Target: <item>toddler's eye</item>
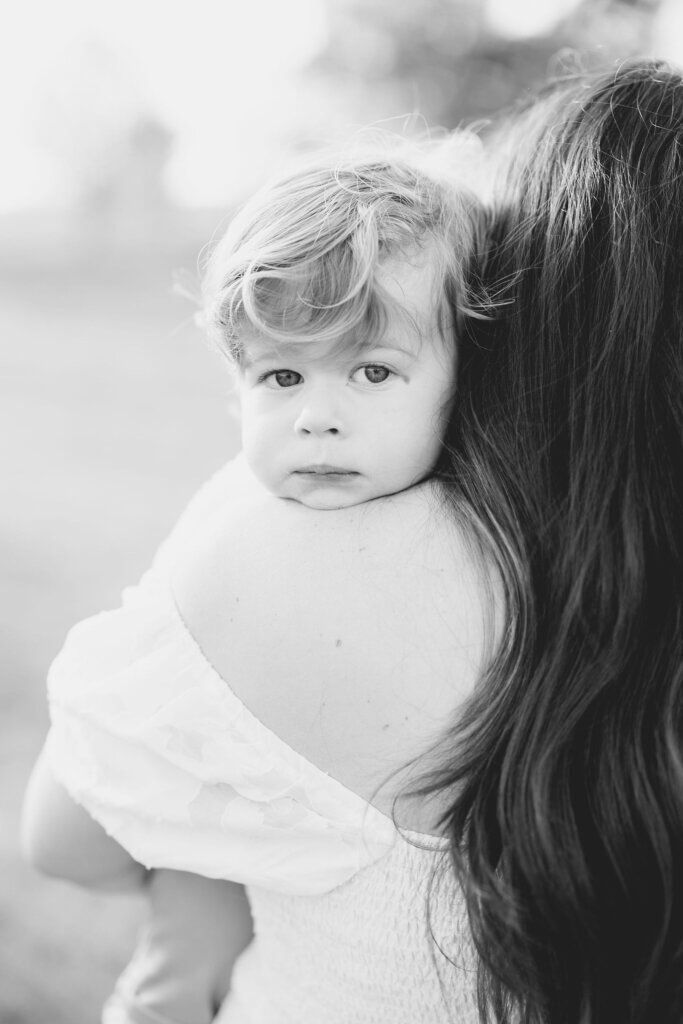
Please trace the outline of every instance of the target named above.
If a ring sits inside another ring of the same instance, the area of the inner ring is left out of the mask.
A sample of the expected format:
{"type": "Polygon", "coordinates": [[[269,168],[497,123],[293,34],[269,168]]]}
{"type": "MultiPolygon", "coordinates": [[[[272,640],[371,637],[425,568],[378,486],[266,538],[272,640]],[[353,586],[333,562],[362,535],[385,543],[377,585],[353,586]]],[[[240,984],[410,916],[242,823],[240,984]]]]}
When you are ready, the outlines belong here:
{"type": "Polygon", "coordinates": [[[267,383],[276,388],[290,388],[302,382],[303,378],[298,372],[289,370],[279,370],[277,371],[271,371],[262,378],[263,382],[267,383]]]}
{"type": "Polygon", "coordinates": [[[358,374],[362,374],[361,382],[367,382],[373,384],[379,384],[383,383],[391,376],[392,372],[388,367],[378,364],[367,364],[358,368],[354,375],[358,374]]]}

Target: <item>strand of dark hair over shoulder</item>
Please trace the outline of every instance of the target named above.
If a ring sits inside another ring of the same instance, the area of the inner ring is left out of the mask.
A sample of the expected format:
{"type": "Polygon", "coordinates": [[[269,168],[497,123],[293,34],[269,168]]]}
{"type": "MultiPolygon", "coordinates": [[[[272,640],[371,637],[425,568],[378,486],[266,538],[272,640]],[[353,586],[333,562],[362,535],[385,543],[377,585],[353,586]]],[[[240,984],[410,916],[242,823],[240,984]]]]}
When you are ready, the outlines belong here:
{"type": "Polygon", "coordinates": [[[505,628],[497,653],[451,735],[449,764],[425,785],[423,792],[449,789],[455,794],[445,820],[477,950],[481,1020],[537,1024],[679,1024],[683,1019],[683,79],[661,62],[629,62],[596,80],[566,81],[535,102],[518,121],[516,138],[527,140],[510,169],[505,196],[494,213],[492,249],[484,278],[490,292],[503,300],[489,322],[471,321],[461,347],[459,390],[442,471],[455,512],[466,517],[499,571],[506,599],[505,628]]]}

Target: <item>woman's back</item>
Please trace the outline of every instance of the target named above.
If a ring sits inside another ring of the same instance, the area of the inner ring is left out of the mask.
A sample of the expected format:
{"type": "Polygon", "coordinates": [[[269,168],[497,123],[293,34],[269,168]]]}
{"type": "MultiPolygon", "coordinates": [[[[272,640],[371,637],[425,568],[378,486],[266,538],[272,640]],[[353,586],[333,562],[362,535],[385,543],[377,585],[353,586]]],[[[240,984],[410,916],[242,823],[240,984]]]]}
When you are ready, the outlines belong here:
{"type": "Polygon", "coordinates": [[[58,776],[139,861],[247,883],[257,937],[236,966],[231,992],[220,1019],[227,1024],[305,1022],[439,1022],[476,1020],[472,946],[447,842],[425,834],[438,822],[438,805],[417,814],[412,804],[397,803],[398,834],[389,816],[407,781],[401,770],[410,758],[437,743],[475,679],[482,653],[482,610],[478,577],[430,485],[341,514],[312,512],[256,490],[239,461],[218,475],[166,545],[151,572],[127,597],[122,608],[87,621],[73,631],[50,676],[55,724],[48,750],[58,776]],[[461,667],[452,677],[445,669],[452,661],[461,667]]]}
{"type": "Polygon", "coordinates": [[[230,994],[217,1020],[222,1024],[346,1024],[419,1024],[473,1024],[477,1023],[475,967],[464,904],[453,879],[447,848],[440,852],[435,841],[428,846],[414,836],[399,840],[389,854],[360,871],[342,885],[323,895],[294,896],[254,887],[247,888],[255,926],[255,940],[234,968],[230,994]]]}

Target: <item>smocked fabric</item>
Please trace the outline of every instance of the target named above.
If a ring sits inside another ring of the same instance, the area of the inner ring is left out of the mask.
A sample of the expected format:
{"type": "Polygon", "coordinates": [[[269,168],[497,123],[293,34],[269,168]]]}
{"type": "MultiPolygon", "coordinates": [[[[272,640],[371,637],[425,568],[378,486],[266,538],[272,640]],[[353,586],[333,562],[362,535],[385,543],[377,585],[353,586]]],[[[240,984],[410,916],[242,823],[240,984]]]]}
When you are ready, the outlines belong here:
{"type": "Polygon", "coordinates": [[[455,891],[446,853],[425,843],[400,839],[388,854],[325,895],[298,898],[257,888],[248,889],[257,936],[235,967],[230,994],[216,1024],[458,1024],[477,1023],[475,966],[463,904],[455,891]]]}

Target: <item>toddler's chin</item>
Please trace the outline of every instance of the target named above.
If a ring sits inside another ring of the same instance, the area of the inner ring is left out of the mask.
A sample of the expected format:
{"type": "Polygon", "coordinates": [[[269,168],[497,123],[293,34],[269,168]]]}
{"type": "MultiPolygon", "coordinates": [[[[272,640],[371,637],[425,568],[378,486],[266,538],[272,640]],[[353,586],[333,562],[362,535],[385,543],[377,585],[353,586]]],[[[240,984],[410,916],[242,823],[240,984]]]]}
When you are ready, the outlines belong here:
{"type": "Polygon", "coordinates": [[[290,492],[285,496],[310,509],[320,511],[333,511],[353,507],[364,503],[369,499],[368,495],[350,492],[336,488],[322,488],[306,491],[290,492]]]}
{"type": "Polygon", "coordinates": [[[345,500],[341,499],[332,499],[328,500],[311,497],[295,497],[291,499],[308,508],[320,511],[333,511],[351,507],[364,503],[365,499],[350,500],[350,498],[345,500]]]}
{"type": "Polygon", "coordinates": [[[285,478],[275,481],[262,479],[263,485],[273,494],[281,498],[295,502],[307,508],[319,511],[333,511],[364,503],[369,498],[367,481],[359,475],[348,481],[338,480],[326,480],[324,476],[318,478],[306,475],[288,474],[285,478]]]}
{"type": "Polygon", "coordinates": [[[309,490],[294,488],[290,487],[270,488],[271,492],[281,498],[294,502],[312,510],[321,511],[333,511],[355,506],[364,503],[367,498],[342,492],[332,489],[322,489],[309,490]]]}

